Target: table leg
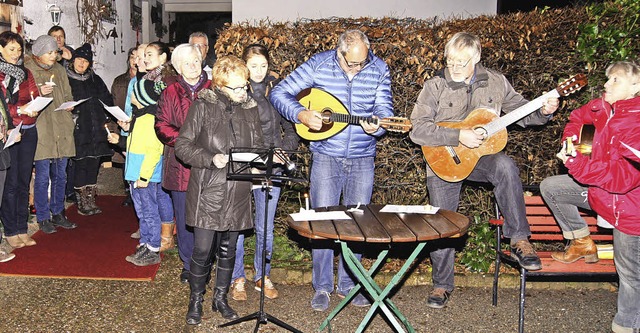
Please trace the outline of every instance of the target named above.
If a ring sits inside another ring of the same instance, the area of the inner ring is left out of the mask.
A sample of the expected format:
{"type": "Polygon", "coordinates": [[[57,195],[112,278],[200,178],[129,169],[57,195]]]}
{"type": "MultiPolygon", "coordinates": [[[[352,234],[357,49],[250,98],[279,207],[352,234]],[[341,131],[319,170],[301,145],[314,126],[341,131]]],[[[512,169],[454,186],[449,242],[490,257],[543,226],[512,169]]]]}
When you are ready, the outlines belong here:
{"type": "Polygon", "coordinates": [[[397,332],[405,332],[404,328],[411,332],[415,331],[405,316],[401,313],[397,307],[387,296],[401,280],[414,261],[426,244],[425,242],[419,243],[406,261],[383,290],[374,281],[373,276],[388,254],[388,250],[382,251],[373,266],[367,271],[353,253],[348,247],[346,242],[342,242],[338,241],[341,245],[343,257],[349,267],[359,280],[359,284],[354,287],[351,291],[322,324],[319,330],[323,330],[337,314],[360,289],[364,287],[374,300],[373,304],[363,319],[356,332],[362,332],[371,319],[378,307],[380,308],[397,332]],[[396,320],[396,316],[404,325],[404,327],[396,320]]]}
{"type": "MultiPolygon", "coordinates": [[[[351,250],[346,247],[346,242],[342,242],[338,240],[336,242],[347,248],[347,252],[342,251],[344,259],[348,266],[360,281],[362,276],[372,275],[383,264],[387,254],[388,254],[388,250],[384,250],[380,252],[377,259],[369,270],[367,274],[363,274],[358,268],[354,269],[352,262],[348,258],[353,258],[353,261],[359,262],[351,250]]],[[[330,322],[350,301],[361,288],[361,284],[356,284],[340,303],[332,310],[328,316],[322,323],[318,330],[319,331],[323,331],[325,327],[329,327],[329,333],[330,331],[330,322]]],[[[378,293],[381,291],[378,287],[378,293]]]]}

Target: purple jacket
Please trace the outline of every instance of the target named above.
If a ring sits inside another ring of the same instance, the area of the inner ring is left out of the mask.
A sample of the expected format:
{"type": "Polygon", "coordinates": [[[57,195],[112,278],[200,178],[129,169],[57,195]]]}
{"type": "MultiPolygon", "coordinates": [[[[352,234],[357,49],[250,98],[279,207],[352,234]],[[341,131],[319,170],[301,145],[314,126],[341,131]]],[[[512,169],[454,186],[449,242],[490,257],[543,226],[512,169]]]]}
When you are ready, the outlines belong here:
{"type": "Polygon", "coordinates": [[[174,147],[175,141],[186,118],[190,106],[197,97],[198,92],[209,87],[211,83],[206,77],[206,73],[203,72],[203,80],[192,89],[180,76],[175,83],[168,86],[162,93],[158,102],[155,127],[158,138],[161,142],[165,144],[164,155],[164,160],[162,180],[162,186],[166,189],[172,191],[186,191],[190,174],[190,167],[175,157],[174,147]]]}

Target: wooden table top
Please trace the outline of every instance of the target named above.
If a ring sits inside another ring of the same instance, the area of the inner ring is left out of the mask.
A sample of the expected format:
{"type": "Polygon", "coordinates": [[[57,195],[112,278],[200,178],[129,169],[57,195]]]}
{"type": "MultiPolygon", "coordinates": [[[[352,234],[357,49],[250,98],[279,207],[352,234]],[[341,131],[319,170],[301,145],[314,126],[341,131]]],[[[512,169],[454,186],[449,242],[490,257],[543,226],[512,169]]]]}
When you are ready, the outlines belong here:
{"type": "Polygon", "coordinates": [[[464,215],[454,212],[441,209],[435,214],[387,213],[378,212],[384,205],[372,204],[358,207],[364,212],[347,212],[348,206],[337,206],[314,209],[318,212],[325,211],[344,211],[353,219],[349,220],[333,220],[295,221],[289,216],[287,220],[289,225],[301,235],[311,239],[333,239],[345,241],[356,241],[376,243],[407,242],[425,241],[450,237],[459,237],[467,231],[469,224],[469,219],[464,215]]]}

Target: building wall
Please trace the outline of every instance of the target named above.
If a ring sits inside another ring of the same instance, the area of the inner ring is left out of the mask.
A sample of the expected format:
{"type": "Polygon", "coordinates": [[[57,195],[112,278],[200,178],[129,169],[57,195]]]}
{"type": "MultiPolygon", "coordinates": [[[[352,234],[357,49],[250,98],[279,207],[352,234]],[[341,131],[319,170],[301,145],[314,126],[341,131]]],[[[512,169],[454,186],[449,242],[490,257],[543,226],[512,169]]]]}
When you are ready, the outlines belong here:
{"type": "Polygon", "coordinates": [[[455,17],[460,18],[477,16],[484,14],[496,14],[497,0],[398,0],[376,1],[342,0],[304,1],[278,0],[265,1],[245,0],[232,0],[233,23],[246,22],[256,22],[267,19],[271,22],[294,21],[300,19],[315,19],[331,17],[352,17],[356,18],[363,17],[412,17],[426,19],[436,17],[448,18],[455,17]]]}
{"type": "MultiPolygon", "coordinates": [[[[135,47],[138,43],[159,40],[150,21],[144,30],[138,32],[133,30],[130,22],[131,14],[131,0],[114,0],[118,17],[115,24],[103,21],[103,32],[105,36],[111,29],[116,28],[118,38],[100,38],[98,42],[92,45],[94,52],[94,70],[110,88],[114,78],[126,71],[127,54],[128,48],[135,47]]],[[[25,24],[24,32],[27,39],[34,39],[41,35],[45,34],[52,25],[50,15],[46,10],[46,4],[55,2],[51,0],[24,0],[23,12],[25,19],[31,20],[32,24],[25,24]]],[[[60,24],[65,30],[67,44],[75,48],[86,42],[79,28],[77,0],[57,0],[56,2],[63,12],[60,24]]],[[[143,10],[151,11],[151,6],[156,4],[156,0],[135,0],[135,3],[139,3],[143,10]]],[[[163,23],[168,26],[170,17],[169,13],[163,10],[163,23]]],[[[164,34],[163,41],[168,41],[168,34],[164,34]]]]}

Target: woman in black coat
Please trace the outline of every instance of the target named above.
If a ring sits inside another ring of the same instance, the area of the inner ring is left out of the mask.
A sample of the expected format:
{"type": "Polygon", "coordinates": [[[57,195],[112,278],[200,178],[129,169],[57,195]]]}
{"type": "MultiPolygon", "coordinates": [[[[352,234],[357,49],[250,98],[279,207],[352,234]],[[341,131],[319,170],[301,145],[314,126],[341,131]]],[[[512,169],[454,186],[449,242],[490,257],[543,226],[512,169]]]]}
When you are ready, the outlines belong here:
{"type": "Polygon", "coordinates": [[[74,171],[73,182],[78,204],[78,213],[82,215],[94,215],[102,212],[95,202],[97,177],[99,170],[101,157],[110,156],[114,153],[109,146],[107,139],[107,132],[105,125],[108,119],[101,101],[107,105],[113,105],[113,99],[105,83],[91,68],[93,56],[90,44],[86,43],[79,48],[75,50],[67,71],[74,100],[90,99],[76,106],[73,111],[75,123],[74,135],[76,150],[76,156],[72,159],[74,164],[74,171]]]}

